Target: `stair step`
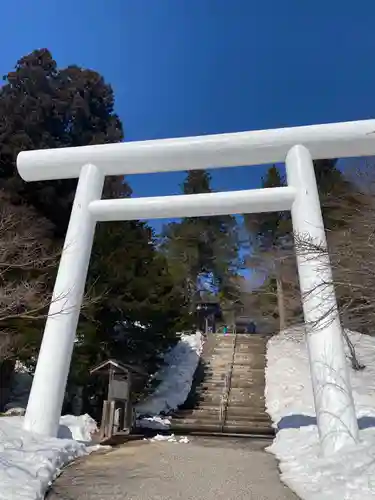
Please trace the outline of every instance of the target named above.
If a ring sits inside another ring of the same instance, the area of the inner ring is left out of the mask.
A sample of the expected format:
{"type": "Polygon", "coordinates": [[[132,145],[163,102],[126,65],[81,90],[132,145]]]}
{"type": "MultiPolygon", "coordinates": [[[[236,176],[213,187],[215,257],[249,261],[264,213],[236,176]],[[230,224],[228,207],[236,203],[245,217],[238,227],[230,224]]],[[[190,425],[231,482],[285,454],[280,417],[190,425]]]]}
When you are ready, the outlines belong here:
{"type": "MultiPolygon", "coordinates": [[[[172,423],[183,424],[191,425],[202,426],[210,425],[219,426],[223,425],[223,421],[219,418],[196,418],[187,416],[179,419],[172,419],[172,423]]],[[[233,419],[225,419],[225,425],[238,426],[246,426],[248,425],[260,427],[270,427],[270,420],[264,419],[257,419],[253,420],[249,419],[245,420],[233,419]]]]}
{"type": "Polygon", "coordinates": [[[244,422],[265,422],[271,425],[272,421],[268,415],[268,414],[264,412],[260,413],[254,413],[250,410],[248,414],[246,415],[242,414],[238,414],[234,412],[226,412],[225,419],[226,417],[226,423],[228,423],[236,421],[243,423],[244,422]]]}
{"type": "Polygon", "coordinates": [[[245,372],[251,373],[254,370],[262,370],[264,373],[265,367],[265,363],[260,360],[253,360],[252,362],[247,363],[234,361],[233,364],[233,370],[241,370],[245,372]]]}
{"type": "Polygon", "coordinates": [[[206,366],[225,367],[231,367],[233,363],[233,359],[232,358],[229,360],[228,361],[223,359],[220,357],[216,358],[218,359],[211,359],[208,363],[207,361],[206,366]]]}
{"type": "MultiPolygon", "coordinates": [[[[243,407],[247,407],[249,412],[265,412],[265,406],[264,402],[260,401],[254,401],[246,406],[243,401],[234,402],[229,400],[228,405],[232,408],[243,407]]],[[[221,403],[222,401],[217,398],[208,397],[199,401],[199,407],[201,408],[210,407],[221,403]]]]}
{"type": "MultiPolygon", "coordinates": [[[[228,406],[237,407],[242,407],[246,406],[250,410],[253,408],[259,410],[259,409],[264,410],[265,406],[264,400],[260,398],[255,398],[252,400],[246,400],[248,401],[241,400],[237,400],[229,399],[228,406]]],[[[198,398],[200,407],[217,405],[222,403],[222,398],[217,396],[210,395],[206,395],[203,397],[198,398]]]]}
{"type": "Polygon", "coordinates": [[[233,418],[237,416],[240,417],[244,416],[245,417],[249,417],[250,420],[250,415],[256,417],[260,417],[265,416],[268,418],[270,418],[264,408],[260,408],[240,406],[228,406],[227,409],[227,413],[226,411],[227,418],[233,418]]]}
{"type": "MultiPolygon", "coordinates": [[[[203,407],[197,406],[190,408],[184,408],[176,411],[175,414],[180,415],[186,414],[186,415],[194,413],[198,415],[201,413],[211,414],[212,415],[219,414],[221,409],[222,405],[218,405],[214,406],[207,405],[203,407]]],[[[227,414],[233,414],[246,416],[250,414],[256,416],[268,415],[265,410],[259,410],[259,408],[255,408],[246,406],[236,406],[234,407],[227,405],[227,414]]]]}
{"type": "Polygon", "coordinates": [[[215,413],[220,411],[220,405],[206,405],[201,407],[200,405],[190,409],[186,409],[178,410],[177,413],[187,411],[207,412],[210,412],[215,413]]]}
{"type": "MultiPolygon", "coordinates": [[[[179,412],[177,415],[173,417],[172,421],[192,420],[208,422],[222,422],[223,415],[218,411],[214,413],[201,411],[197,412],[193,410],[189,413],[188,411],[184,412],[179,412]]],[[[226,423],[230,424],[234,422],[244,423],[249,422],[263,422],[268,425],[271,425],[271,421],[268,415],[264,413],[262,414],[253,414],[249,412],[247,415],[236,415],[232,413],[230,415],[226,414],[225,419],[226,423]]]]}
{"type": "MultiPolygon", "coordinates": [[[[249,401],[253,399],[264,399],[264,387],[260,383],[249,388],[232,387],[229,392],[229,398],[235,400],[243,399],[245,401],[249,401]]],[[[197,393],[202,396],[210,394],[220,396],[224,393],[215,386],[208,386],[207,388],[201,387],[197,389],[197,393]]]]}
{"type": "Polygon", "coordinates": [[[204,382],[197,388],[197,392],[202,391],[210,391],[220,393],[222,393],[225,389],[226,387],[224,379],[223,381],[217,382],[204,382]]]}
{"type": "Polygon", "coordinates": [[[248,354],[252,355],[253,353],[260,354],[260,355],[266,352],[266,345],[264,344],[255,344],[241,343],[237,343],[234,350],[235,354],[248,354]]]}
{"type": "Polygon", "coordinates": [[[171,430],[196,430],[210,432],[218,432],[240,434],[273,434],[274,430],[269,426],[255,422],[248,422],[246,424],[225,424],[223,427],[220,423],[196,421],[181,421],[177,422],[173,421],[171,426],[171,430]]]}
{"type": "Polygon", "coordinates": [[[259,425],[255,422],[247,422],[249,423],[239,425],[237,424],[230,424],[226,423],[223,428],[223,432],[227,433],[248,434],[268,434],[273,435],[275,431],[272,427],[263,424],[259,424],[259,425]]]}
{"type": "Polygon", "coordinates": [[[215,359],[210,358],[205,364],[205,366],[224,366],[228,365],[232,366],[234,363],[240,365],[250,366],[257,365],[264,368],[266,363],[265,358],[263,360],[263,355],[256,355],[252,356],[242,356],[240,357],[236,356],[232,357],[230,361],[224,360],[219,357],[215,359]]]}
{"type": "Polygon", "coordinates": [[[225,422],[225,426],[242,427],[250,425],[250,426],[254,427],[255,424],[258,427],[263,427],[265,428],[272,427],[272,421],[268,419],[264,418],[250,418],[250,416],[247,420],[243,419],[231,418],[232,419],[226,418],[225,422]]]}
{"type": "MultiPolygon", "coordinates": [[[[251,412],[251,414],[265,414],[265,409],[257,407],[243,405],[229,406],[228,404],[227,412],[234,412],[234,411],[238,414],[247,414],[251,412]]],[[[208,411],[214,413],[220,411],[221,404],[209,404],[203,402],[203,405],[200,404],[191,409],[186,409],[180,410],[179,409],[177,413],[181,411],[204,411],[204,412],[208,411]]]]}
{"type": "Polygon", "coordinates": [[[256,353],[249,355],[248,353],[244,354],[241,353],[234,356],[233,357],[233,361],[237,364],[248,364],[259,363],[261,362],[264,366],[265,360],[265,355],[262,353],[256,353]]]}
{"type": "Polygon", "coordinates": [[[254,339],[248,338],[241,338],[237,337],[236,344],[237,345],[249,344],[254,345],[266,345],[267,341],[264,340],[266,339],[258,338],[252,338],[254,339]]]}
{"type": "Polygon", "coordinates": [[[205,418],[209,416],[212,418],[216,418],[220,416],[220,408],[218,407],[210,408],[212,407],[209,407],[205,408],[199,408],[179,410],[176,414],[176,418],[180,419],[181,418],[205,418]]]}
{"type": "Polygon", "coordinates": [[[250,376],[254,373],[260,374],[264,374],[264,366],[258,366],[253,367],[249,365],[248,366],[240,365],[233,365],[233,367],[217,368],[207,365],[204,372],[205,377],[225,377],[232,370],[232,374],[241,375],[245,377],[250,376]]]}
{"type": "Polygon", "coordinates": [[[233,381],[240,382],[245,382],[245,383],[253,381],[262,381],[262,385],[265,385],[264,380],[265,382],[265,378],[263,370],[251,370],[251,373],[244,372],[241,370],[234,369],[232,372],[231,377],[233,381]]]}
{"type": "MultiPolygon", "coordinates": [[[[231,389],[250,389],[254,387],[263,387],[263,384],[260,383],[260,380],[247,380],[249,381],[235,379],[235,380],[231,379],[229,385],[231,389]]],[[[198,391],[202,389],[203,390],[209,389],[218,391],[219,392],[225,389],[226,385],[224,380],[219,381],[204,381],[197,389],[198,391]]]]}
{"type": "Polygon", "coordinates": [[[247,364],[240,362],[242,363],[233,363],[229,365],[215,364],[207,364],[205,367],[204,373],[208,374],[213,373],[216,375],[221,375],[229,373],[229,372],[242,373],[245,375],[250,374],[254,371],[264,372],[264,364],[258,363],[247,364]]]}
{"type": "Polygon", "coordinates": [[[235,394],[254,395],[254,394],[261,395],[261,394],[264,395],[264,384],[260,384],[259,382],[255,388],[245,389],[232,387],[231,392],[235,394]]]}

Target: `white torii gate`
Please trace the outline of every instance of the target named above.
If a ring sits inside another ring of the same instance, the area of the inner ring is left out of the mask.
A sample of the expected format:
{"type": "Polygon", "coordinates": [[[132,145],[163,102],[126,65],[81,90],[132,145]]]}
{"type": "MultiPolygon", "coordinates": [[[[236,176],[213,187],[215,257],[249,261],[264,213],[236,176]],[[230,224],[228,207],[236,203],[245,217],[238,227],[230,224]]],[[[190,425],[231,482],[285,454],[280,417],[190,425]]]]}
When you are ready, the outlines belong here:
{"type": "MultiPolygon", "coordinates": [[[[78,184],[42,342],[24,423],[26,429],[48,436],[56,436],[60,417],[92,246],[96,222],[103,221],[207,216],[291,210],[294,233],[307,235],[320,246],[326,247],[326,240],[312,159],[375,155],[375,120],[362,121],[216,135],[21,152],[17,160],[18,171],[25,181],[34,181],[79,178],[78,184]],[[286,165],[288,187],[188,195],[125,199],[101,200],[104,176],[266,164],[284,161],[286,165]]],[[[306,333],[317,421],[323,453],[330,454],[344,446],[358,442],[358,428],[345,355],[328,253],[306,259],[297,254],[297,261],[306,327],[306,333]]]]}

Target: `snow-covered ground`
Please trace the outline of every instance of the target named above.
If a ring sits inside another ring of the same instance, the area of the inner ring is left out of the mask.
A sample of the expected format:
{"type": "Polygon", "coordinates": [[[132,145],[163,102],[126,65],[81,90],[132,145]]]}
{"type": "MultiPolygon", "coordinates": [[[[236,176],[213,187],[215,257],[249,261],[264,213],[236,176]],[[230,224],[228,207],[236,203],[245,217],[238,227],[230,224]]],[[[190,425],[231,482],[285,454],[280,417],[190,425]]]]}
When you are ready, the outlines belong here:
{"type": "Polygon", "coordinates": [[[279,459],[282,480],[304,500],[366,500],[375,499],[375,338],[357,333],[348,332],[359,359],[367,367],[362,371],[354,371],[350,368],[352,386],[360,430],[360,444],[355,447],[350,447],[329,458],[322,458],[320,454],[308,360],[303,328],[298,328],[280,333],[269,341],[267,351],[266,388],[266,398],[267,410],[279,431],[272,445],[267,449],[279,459]]]}
{"type": "Polygon", "coordinates": [[[136,413],[138,417],[138,423],[141,427],[155,429],[168,429],[170,425],[170,421],[166,415],[171,411],[175,409],[185,401],[190,391],[194,374],[199,361],[203,346],[203,336],[199,331],[194,334],[190,335],[183,334],[177,344],[168,352],[164,358],[165,366],[157,373],[155,378],[159,379],[159,384],[156,389],[147,399],[136,406],[136,413]]]}
{"type": "MultiPolygon", "coordinates": [[[[0,500],[39,500],[44,498],[44,494],[53,480],[60,472],[62,467],[76,458],[87,454],[99,448],[90,444],[92,435],[97,429],[95,421],[87,415],[76,417],[68,415],[61,417],[57,439],[45,438],[22,429],[23,416],[8,416],[0,417],[0,500]]],[[[137,407],[137,414],[141,416],[140,423],[145,427],[165,429],[169,427],[169,419],[163,416],[184,402],[189,394],[194,373],[199,360],[203,345],[203,338],[200,332],[192,335],[182,335],[177,345],[167,353],[164,359],[165,365],[156,376],[160,383],[152,395],[137,407]]],[[[17,375],[11,396],[11,402],[7,406],[8,413],[22,415],[26,406],[33,376],[21,365],[17,370],[17,375]]],[[[188,442],[187,438],[176,438],[172,436],[157,436],[152,439],[183,443],[188,442]]]]}
{"type": "Polygon", "coordinates": [[[59,438],[45,438],[22,429],[23,416],[0,417],[0,500],[41,500],[52,481],[60,472],[62,467],[76,458],[87,454],[98,448],[97,446],[90,446],[91,436],[96,429],[96,425],[92,418],[87,415],[76,417],[68,415],[60,419],[59,438]]]}

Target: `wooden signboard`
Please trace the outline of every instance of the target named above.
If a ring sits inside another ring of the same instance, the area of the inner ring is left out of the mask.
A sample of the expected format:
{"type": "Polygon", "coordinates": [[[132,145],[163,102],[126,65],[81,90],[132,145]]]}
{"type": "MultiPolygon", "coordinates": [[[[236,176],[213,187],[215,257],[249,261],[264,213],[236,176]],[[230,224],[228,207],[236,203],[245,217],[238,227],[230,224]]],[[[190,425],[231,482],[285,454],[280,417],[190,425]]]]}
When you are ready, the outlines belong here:
{"type": "Polygon", "coordinates": [[[120,379],[115,378],[110,381],[108,391],[108,400],[129,400],[129,382],[128,378],[124,378],[120,379]]]}

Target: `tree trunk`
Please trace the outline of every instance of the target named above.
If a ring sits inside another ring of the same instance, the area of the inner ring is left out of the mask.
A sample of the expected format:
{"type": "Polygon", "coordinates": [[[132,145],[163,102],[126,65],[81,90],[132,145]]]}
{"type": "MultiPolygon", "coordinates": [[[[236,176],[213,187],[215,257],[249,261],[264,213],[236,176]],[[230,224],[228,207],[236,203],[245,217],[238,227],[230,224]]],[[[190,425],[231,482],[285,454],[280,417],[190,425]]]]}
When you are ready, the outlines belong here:
{"type": "Polygon", "coordinates": [[[280,277],[276,277],[277,291],[277,298],[279,317],[279,327],[280,331],[284,330],[286,327],[286,320],[285,307],[284,294],[283,285],[282,281],[280,277]]]}

